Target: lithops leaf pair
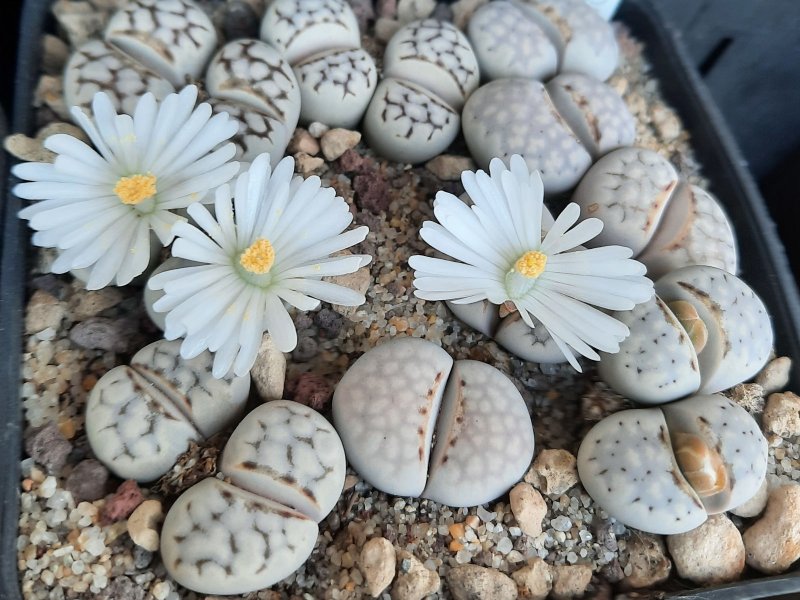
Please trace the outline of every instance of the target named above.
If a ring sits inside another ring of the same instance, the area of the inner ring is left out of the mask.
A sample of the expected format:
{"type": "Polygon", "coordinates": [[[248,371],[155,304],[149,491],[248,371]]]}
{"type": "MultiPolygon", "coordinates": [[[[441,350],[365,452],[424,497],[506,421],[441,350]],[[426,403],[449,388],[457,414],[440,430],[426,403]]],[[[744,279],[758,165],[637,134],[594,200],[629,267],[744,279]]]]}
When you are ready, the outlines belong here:
{"type": "Polygon", "coordinates": [[[129,366],[117,366],[99,380],[90,393],[86,409],[86,428],[88,440],[96,457],[120,478],[150,481],[169,471],[180,454],[187,450],[190,442],[209,437],[236,419],[243,409],[249,392],[250,377],[214,379],[211,374],[212,356],[207,351],[188,361],[180,357],[179,342],[162,340],[147,346],[134,355],[129,366]]]}
{"type": "Polygon", "coordinates": [[[349,4],[342,0],[274,0],[267,8],[261,24],[260,38],[275,47],[294,70],[302,99],[300,117],[305,122],[320,121],[332,127],[352,128],[359,122],[373,94],[377,81],[377,69],[370,55],[360,47],[360,33],[355,15],[349,4]]]}
{"type": "Polygon", "coordinates": [[[641,148],[621,148],[604,156],[588,170],[575,190],[572,200],[581,207],[581,217],[599,217],[604,223],[603,231],[587,245],[620,244],[631,248],[638,259],[648,267],[648,275],[654,279],[683,266],[697,264],[714,266],[735,274],[738,266],[736,244],[733,229],[720,204],[711,194],[681,179],[668,161],[655,152],[641,148]]]}
{"type": "Polygon", "coordinates": [[[182,585],[197,592],[209,594],[239,594],[252,592],[273,585],[299,568],[311,554],[317,538],[319,522],[332,510],[341,493],[346,469],[344,450],[336,432],[327,420],[311,408],[289,401],[282,400],[267,403],[253,410],[235,429],[224,450],[219,469],[226,479],[207,478],[183,493],[171,508],[165,519],[161,536],[161,552],[165,567],[172,577],[182,585]]]}
{"type": "Polygon", "coordinates": [[[369,145],[388,159],[404,162],[417,163],[430,159],[445,150],[457,136],[460,122],[459,113],[466,100],[479,84],[479,69],[474,52],[465,35],[450,23],[432,19],[410,22],[397,31],[387,45],[384,57],[384,78],[380,83],[365,115],[364,132],[369,145]]]}
{"type": "Polygon", "coordinates": [[[333,399],[333,416],[350,464],[367,481],[380,490],[399,496],[420,496],[453,506],[473,506],[490,501],[507,491],[525,472],[533,456],[534,438],[530,417],[523,399],[511,381],[497,369],[483,363],[467,360],[455,361],[436,344],[414,338],[397,338],[367,352],[352,365],[336,388],[333,399]],[[434,432],[437,440],[432,448],[434,432]]]}
{"type": "Polygon", "coordinates": [[[499,79],[482,86],[471,95],[462,112],[462,127],[467,144],[477,163],[485,168],[494,156],[507,160],[514,154],[522,155],[531,170],[540,171],[546,194],[560,193],[575,186],[595,159],[614,149],[632,144],[635,138],[634,120],[623,101],[613,89],[600,81],[585,75],[570,73],[557,76],[545,85],[537,81],[522,79],[499,79]]]}
{"type": "Polygon", "coordinates": [[[762,301],[743,281],[731,274],[715,267],[695,265],[675,270],[655,282],[656,296],[648,302],[638,305],[631,311],[613,315],[629,327],[631,335],[622,342],[618,354],[602,354],[598,373],[616,391],[638,402],[653,404],[667,402],[695,393],[714,393],[731,387],[757,374],[767,361],[773,346],[773,333],[770,318],[762,301]]]}
{"type": "Polygon", "coordinates": [[[598,423],[588,432],[579,449],[577,463],[580,479],[587,492],[609,514],[628,526],[657,534],[677,534],[694,529],[705,521],[708,515],[724,512],[741,505],[757,493],[766,475],[767,443],[757,424],[745,410],[721,395],[705,395],[694,397],[657,408],[627,410],[612,414],[598,423]]]}
{"type": "Polygon", "coordinates": [[[619,53],[612,27],[583,0],[503,0],[483,5],[472,16],[468,25],[468,33],[485,79],[513,78],[517,77],[545,80],[559,72],[584,74],[605,82],[618,64],[619,53]]]}
{"type": "Polygon", "coordinates": [[[103,40],[92,40],[77,49],[68,62],[65,73],[64,86],[65,101],[68,106],[78,106],[88,109],[94,94],[99,91],[107,91],[118,109],[131,114],[139,97],[146,92],[152,92],[159,101],[170,93],[197,79],[201,74],[217,43],[216,31],[206,12],[191,0],[129,0],[110,18],[103,40]]]}

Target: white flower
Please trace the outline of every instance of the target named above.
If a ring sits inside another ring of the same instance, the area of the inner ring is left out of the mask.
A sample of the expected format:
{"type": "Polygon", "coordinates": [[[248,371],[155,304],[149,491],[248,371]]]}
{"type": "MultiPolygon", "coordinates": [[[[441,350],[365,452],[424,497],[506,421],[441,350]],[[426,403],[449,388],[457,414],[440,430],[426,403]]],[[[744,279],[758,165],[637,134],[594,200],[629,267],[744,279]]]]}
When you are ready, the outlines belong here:
{"type": "Polygon", "coordinates": [[[150,259],[151,229],[164,246],[173,241],[172,226],[182,218],[171,211],[184,208],[200,199],[209,191],[230,180],[238,170],[238,163],[230,162],[236,151],[232,143],[213,149],[236,133],[238,125],[224,113],[211,117],[212,109],[206,102],[196,107],[197,88],[189,85],[178,94],[171,94],[159,105],[151,94],[146,94],[139,100],[133,117],[124,114],[118,115],[106,93],[97,93],[92,102],[93,119],[76,107],[72,109],[73,117],[86,133],[97,150],[67,134],[56,134],[46,140],[45,147],[58,155],[54,163],[23,163],[12,169],[15,175],[30,182],[17,185],[13,192],[22,199],[40,200],[19,212],[36,232],[32,237],[34,245],[57,248],[60,254],[51,267],[54,273],[90,268],[87,289],[99,289],[115,281],[117,285],[125,285],[145,270],[150,259]]]}
{"type": "Polygon", "coordinates": [[[619,344],[630,332],[624,324],[590,305],[612,310],[629,310],[653,296],[653,283],[643,275],[647,268],[631,258],[631,250],[620,245],[583,250],[572,250],[598,235],[604,226],[599,219],[589,218],[570,229],[579,218],[579,207],[571,202],[551,225],[549,214],[543,204],[543,189],[539,172],[530,173],[523,159],[514,154],[509,171],[497,157],[490,162],[490,176],[482,171],[461,173],[465,190],[474,204],[471,208],[452,194],[439,191],[434,202],[434,213],[439,223],[425,221],[420,233],[422,238],[435,249],[459,262],[423,256],[411,256],[409,263],[415,270],[415,294],[425,300],[448,300],[463,304],[486,300],[496,304],[512,301],[526,323],[533,328],[535,319],[541,322],[570,363],[581,371],[572,351],[599,361],[595,348],[610,353],[619,352],[619,344]]]}
{"type": "Polygon", "coordinates": [[[262,154],[236,179],[233,201],[229,184],[216,191],[215,219],[202,204],[189,206],[189,214],[202,230],[187,223],[177,223],[173,229],[177,238],[172,247],[172,255],[197,262],[201,265],[164,272],[152,277],[148,285],[153,289],[164,289],[165,295],[153,305],[157,312],[167,312],[165,338],[170,339],[186,336],[180,349],[183,358],[192,358],[207,349],[214,353],[213,376],[224,377],[232,367],[237,376],[245,375],[254,364],[263,332],[268,331],[279,351],[290,352],[297,344],[297,334],[284,302],[303,310],[317,309],[320,300],[342,305],[357,306],[366,301],[363,294],[329,282],[321,281],[322,277],[352,273],[372,260],[368,255],[328,256],[364,240],[369,230],[365,225],[345,232],[353,218],[345,201],[330,188],[322,188],[318,177],[304,179],[294,176],[294,159],[284,157],[271,174],[268,154],[262,154]]]}

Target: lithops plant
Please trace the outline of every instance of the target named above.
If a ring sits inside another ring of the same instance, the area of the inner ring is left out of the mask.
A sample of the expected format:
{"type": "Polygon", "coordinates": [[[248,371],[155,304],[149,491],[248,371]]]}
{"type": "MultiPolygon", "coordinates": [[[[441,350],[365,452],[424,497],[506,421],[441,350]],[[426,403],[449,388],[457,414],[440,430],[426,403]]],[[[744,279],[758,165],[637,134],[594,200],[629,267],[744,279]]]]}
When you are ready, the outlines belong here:
{"type": "Polygon", "coordinates": [[[469,97],[462,114],[462,127],[467,144],[477,163],[485,168],[494,156],[507,160],[514,154],[521,154],[530,169],[539,170],[547,194],[563,192],[575,186],[596,158],[614,148],[632,144],[635,137],[632,117],[615,91],[601,82],[579,75],[564,75],[556,78],[546,86],[537,81],[520,79],[499,79],[482,86],[469,97]]]}
{"type": "Polygon", "coordinates": [[[585,74],[602,81],[607,80],[617,66],[619,54],[615,36],[610,25],[582,0],[504,0],[485,4],[474,13],[468,25],[468,36],[473,45],[485,80],[512,77],[522,77],[544,80],[558,72],[585,74]]]}
{"type": "Polygon", "coordinates": [[[201,74],[217,43],[216,31],[208,15],[191,0],[127,0],[109,21],[105,33],[106,40],[142,64],[163,76],[178,88],[198,78],[201,74]]]}
{"type": "Polygon", "coordinates": [[[364,479],[380,490],[400,496],[420,496],[455,506],[472,506],[490,501],[507,491],[525,472],[533,456],[534,439],[530,416],[520,394],[508,378],[495,368],[476,361],[455,361],[436,344],[414,338],[398,338],[385,343],[366,353],[353,364],[336,388],[333,399],[333,416],[349,462],[364,479]],[[434,427],[436,431],[436,442],[431,450],[434,427]]]}
{"type": "Polygon", "coordinates": [[[241,594],[268,587],[288,576],[304,563],[314,548],[318,531],[317,523],[329,513],[340,496],[345,476],[344,450],[334,428],[317,411],[294,402],[282,400],[263,404],[251,412],[235,429],[224,450],[220,469],[226,480],[208,478],[192,487],[179,497],[165,518],[161,538],[161,552],[165,567],[172,577],[182,585],[197,592],[209,594],[241,594]]]}
{"type": "Polygon", "coordinates": [[[160,101],[176,90],[168,80],[138,63],[109,44],[101,40],[91,40],[76,49],[66,65],[63,86],[64,100],[67,107],[77,106],[88,111],[95,94],[100,91],[107,92],[116,110],[132,115],[140,97],[149,91],[160,101]]]}
{"type": "Polygon", "coordinates": [[[265,152],[269,154],[273,169],[283,156],[293,131],[288,129],[285,123],[279,119],[259,111],[247,105],[211,97],[208,101],[215,113],[225,112],[238,123],[239,129],[231,140],[236,146],[235,160],[251,162],[259,155],[265,152]]]}
{"type": "Polygon", "coordinates": [[[318,121],[333,127],[352,128],[359,122],[375,90],[377,82],[377,69],[370,55],[360,47],[360,37],[357,19],[349,4],[341,0],[277,0],[269,4],[261,24],[261,39],[275,46],[293,67],[301,94],[301,118],[305,123],[318,121]]]}
{"type": "Polygon", "coordinates": [[[148,481],[155,479],[170,469],[179,455],[188,449],[189,443],[214,434],[236,419],[243,409],[249,393],[250,377],[214,379],[211,374],[212,355],[207,351],[189,360],[181,359],[179,342],[162,340],[147,346],[134,355],[129,366],[117,366],[99,380],[90,393],[86,408],[86,428],[88,440],[96,457],[120,478],[148,481]]]}
{"type": "Polygon", "coordinates": [[[757,374],[767,361],[773,346],[773,333],[770,318],[761,299],[739,278],[715,267],[695,265],[673,271],[655,282],[657,297],[627,313],[617,313],[613,315],[629,327],[631,334],[620,346],[618,354],[602,354],[598,369],[601,376],[616,391],[638,402],[652,404],[667,402],[695,393],[714,393],[731,387],[757,374]]]}
{"type": "Polygon", "coordinates": [[[703,523],[708,516],[737,507],[757,493],[766,475],[767,459],[767,443],[757,424],[745,410],[720,394],[694,397],[657,408],[627,410],[612,414],[598,423],[588,432],[579,449],[577,463],[580,479],[585,489],[606,512],[628,526],[659,534],[675,534],[691,530],[703,523]]]}
{"type": "Polygon", "coordinates": [[[719,202],[709,193],[682,180],[669,162],[654,151],[633,147],[618,149],[604,156],[588,170],[575,190],[572,200],[580,206],[582,217],[597,217],[604,221],[604,228],[600,235],[588,244],[618,244],[630,247],[639,260],[648,267],[648,275],[654,279],[681,267],[694,264],[714,266],[736,274],[738,261],[734,231],[719,202]]]}
{"type": "Polygon", "coordinates": [[[396,161],[416,163],[430,159],[445,150],[457,136],[460,122],[459,113],[465,101],[479,84],[479,73],[477,60],[467,38],[452,24],[432,19],[410,22],[396,32],[387,45],[384,57],[384,79],[380,83],[366,112],[363,127],[366,140],[370,146],[385,157],[396,161]]]}

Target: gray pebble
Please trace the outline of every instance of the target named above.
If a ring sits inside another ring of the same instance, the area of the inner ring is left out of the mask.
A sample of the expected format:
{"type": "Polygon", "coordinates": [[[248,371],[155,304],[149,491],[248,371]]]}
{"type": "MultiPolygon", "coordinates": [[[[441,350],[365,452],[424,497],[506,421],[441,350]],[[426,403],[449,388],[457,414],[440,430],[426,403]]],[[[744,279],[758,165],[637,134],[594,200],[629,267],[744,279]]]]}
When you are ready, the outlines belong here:
{"type": "Polygon", "coordinates": [[[299,312],[294,318],[294,323],[297,330],[300,331],[311,328],[313,324],[311,316],[304,312],[299,312]]]}
{"type": "Polygon", "coordinates": [[[551,521],[551,526],[557,531],[565,532],[570,530],[572,526],[572,521],[567,517],[562,515],[557,517],[551,521]]]}
{"type": "Polygon", "coordinates": [[[327,308],[324,308],[315,314],[315,321],[320,330],[320,332],[324,337],[331,338],[335,338],[339,333],[342,327],[345,318],[337,312],[327,308]]]}
{"type": "Polygon", "coordinates": [[[134,567],[138,570],[144,569],[148,567],[152,561],[153,557],[153,552],[149,551],[138,545],[134,545],[133,552],[134,567]]]}
{"type": "Polygon", "coordinates": [[[226,4],[223,20],[222,29],[227,41],[243,38],[258,38],[259,24],[259,19],[251,5],[242,0],[232,0],[226,4]]]}
{"type": "Polygon", "coordinates": [[[145,588],[134,583],[129,577],[122,575],[113,579],[106,588],[99,593],[96,597],[97,600],[143,600],[145,596],[145,588]]]}
{"type": "Polygon", "coordinates": [[[44,467],[49,473],[57,474],[65,464],[72,447],[71,443],[63,436],[58,428],[53,422],[40,428],[32,430],[25,440],[25,450],[36,462],[44,467]]]}
{"type": "Polygon", "coordinates": [[[133,321],[125,319],[118,319],[114,320],[101,317],[92,317],[76,325],[70,330],[69,337],[72,342],[86,349],[98,349],[118,353],[124,353],[130,350],[134,341],[135,325],[133,321]]]}
{"type": "Polygon", "coordinates": [[[316,340],[309,336],[299,337],[297,345],[292,354],[293,360],[297,362],[306,362],[313,358],[318,353],[318,344],[316,340]]]}
{"type": "Polygon", "coordinates": [[[109,475],[108,471],[104,465],[95,459],[86,459],[77,464],[66,480],[65,487],[73,496],[76,504],[85,501],[93,501],[102,498],[106,492],[106,486],[109,475]]]}

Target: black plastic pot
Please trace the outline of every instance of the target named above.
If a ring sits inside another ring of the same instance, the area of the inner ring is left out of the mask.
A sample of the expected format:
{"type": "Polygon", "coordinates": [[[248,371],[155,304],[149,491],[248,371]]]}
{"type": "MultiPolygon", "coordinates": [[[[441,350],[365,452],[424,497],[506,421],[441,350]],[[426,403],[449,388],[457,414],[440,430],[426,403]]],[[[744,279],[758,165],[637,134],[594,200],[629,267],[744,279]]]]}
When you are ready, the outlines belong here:
{"type": "MultiPolygon", "coordinates": [[[[691,63],[675,32],[665,28],[664,22],[647,0],[625,0],[617,18],[628,25],[635,36],[646,44],[646,51],[667,102],[677,110],[692,137],[692,144],[711,184],[711,190],[721,201],[734,224],[741,252],[741,276],[763,299],[773,318],[777,352],[800,360],[800,298],[775,226],[734,142],[732,136],[691,63]]],[[[26,288],[28,233],[17,216],[21,202],[9,192],[11,184],[6,170],[4,153],[0,152],[0,174],[7,183],[2,204],[2,248],[0,255],[0,422],[0,450],[4,463],[0,473],[0,599],[21,599],[18,581],[16,545],[19,498],[22,416],[19,395],[23,313],[26,288]]],[[[12,130],[31,134],[33,127],[32,95],[39,75],[40,37],[45,28],[52,0],[26,0],[22,20],[12,130]]],[[[800,571],[775,577],[753,579],[715,588],[681,591],[673,595],[710,600],[741,600],[784,595],[788,598],[800,598],[800,571]]],[[[790,384],[794,389],[800,388],[800,373],[795,365],[790,384]]],[[[3,119],[0,113],[0,136],[5,136],[3,119]]]]}

